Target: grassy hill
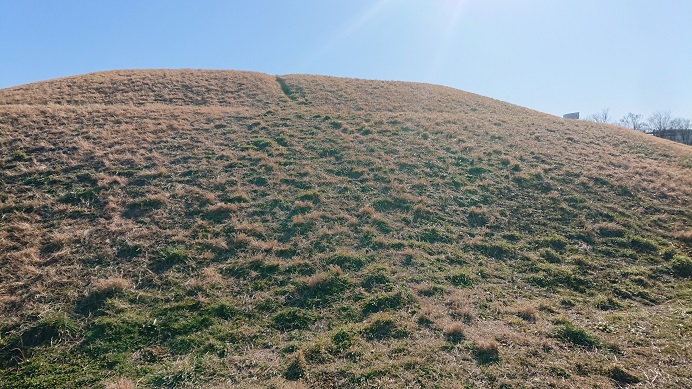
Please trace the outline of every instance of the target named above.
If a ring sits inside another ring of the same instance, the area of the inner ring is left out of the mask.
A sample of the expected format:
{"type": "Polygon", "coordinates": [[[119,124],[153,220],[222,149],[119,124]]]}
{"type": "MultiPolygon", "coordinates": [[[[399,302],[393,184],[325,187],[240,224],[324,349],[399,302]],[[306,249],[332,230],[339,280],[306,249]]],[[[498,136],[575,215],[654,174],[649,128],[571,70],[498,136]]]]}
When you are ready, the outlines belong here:
{"type": "Polygon", "coordinates": [[[692,282],[692,148],[617,127],[562,119],[465,92],[433,85],[297,75],[275,77],[257,73],[225,71],[162,70],[105,72],[42,82],[0,90],[0,387],[397,387],[613,387],[634,384],[665,387],[692,387],[692,282]]]}

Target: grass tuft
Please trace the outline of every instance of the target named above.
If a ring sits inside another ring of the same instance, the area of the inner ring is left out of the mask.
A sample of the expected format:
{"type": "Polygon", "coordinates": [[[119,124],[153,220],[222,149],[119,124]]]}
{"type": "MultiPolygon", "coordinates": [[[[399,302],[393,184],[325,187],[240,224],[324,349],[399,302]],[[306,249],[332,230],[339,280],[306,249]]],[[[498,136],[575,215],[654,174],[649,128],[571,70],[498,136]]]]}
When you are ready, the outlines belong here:
{"type": "Polygon", "coordinates": [[[490,364],[499,363],[500,359],[500,355],[499,351],[500,345],[496,340],[492,339],[488,339],[484,340],[478,340],[473,343],[473,353],[478,363],[485,365],[490,364]]]}
{"type": "Polygon", "coordinates": [[[638,377],[619,366],[614,365],[610,367],[607,371],[607,376],[619,384],[623,385],[627,385],[636,384],[641,382],[641,378],[638,377]]]}
{"type": "Polygon", "coordinates": [[[322,306],[338,298],[344,292],[350,288],[351,284],[350,280],[342,274],[338,267],[331,271],[318,273],[312,276],[302,279],[296,286],[295,294],[291,296],[289,303],[301,306],[308,307],[322,306]]]}
{"type": "Polygon", "coordinates": [[[403,291],[399,290],[399,291],[388,293],[377,294],[365,300],[362,307],[362,314],[367,315],[377,312],[388,310],[400,310],[411,304],[414,300],[414,297],[407,291],[403,291]]]}
{"type": "Polygon", "coordinates": [[[12,152],[11,160],[13,161],[20,162],[27,161],[30,159],[28,155],[24,150],[20,149],[17,149],[12,152]]]}
{"type": "Polygon", "coordinates": [[[474,283],[474,278],[467,270],[459,269],[461,270],[456,270],[452,272],[448,276],[450,283],[456,286],[463,287],[471,287],[474,283]]]}
{"type": "Polygon", "coordinates": [[[517,308],[516,313],[519,317],[526,321],[533,323],[537,322],[538,316],[538,312],[537,308],[533,305],[529,304],[522,304],[517,308]]]}
{"type": "Polygon", "coordinates": [[[447,340],[452,343],[459,343],[463,341],[465,337],[464,328],[463,323],[457,322],[453,322],[446,325],[443,330],[444,335],[447,340]]]}
{"type": "Polygon", "coordinates": [[[601,344],[597,338],[583,329],[577,327],[573,324],[569,322],[564,322],[557,327],[555,333],[555,337],[563,341],[579,346],[590,348],[595,348],[601,344]]]}
{"type": "Polygon", "coordinates": [[[677,255],[673,257],[670,265],[672,270],[673,274],[679,277],[687,278],[692,277],[692,258],[682,255],[677,255]]]}
{"type": "Polygon", "coordinates": [[[275,327],[282,331],[289,331],[308,328],[316,320],[316,315],[312,312],[297,308],[287,308],[275,314],[272,318],[273,323],[275,327]]]}
{"type": "Polygon", "coordinates": [[[401,320],[404,318],[388,313],[379,313],[372,316],[370,320],[367,322],[362,331],[365,338],[369,340],[375,340],[398,339],[408,337],[411,333],[411,329],[406,320],[401,320]]]}
{"type": "Polygon", "coordinates": [[[284,372],[284,377],[288,380],[295,381],[305,376],[307,369],[307,362],[304,354],[302,350],[298,350],[290,357],[289,362],[284,372]]]}

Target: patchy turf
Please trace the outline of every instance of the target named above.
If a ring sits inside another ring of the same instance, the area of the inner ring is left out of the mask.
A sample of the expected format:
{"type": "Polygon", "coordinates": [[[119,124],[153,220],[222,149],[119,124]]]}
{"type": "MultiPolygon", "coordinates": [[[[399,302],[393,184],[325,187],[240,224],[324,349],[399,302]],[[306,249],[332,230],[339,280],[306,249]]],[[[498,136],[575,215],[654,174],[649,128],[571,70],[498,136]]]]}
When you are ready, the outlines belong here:
{"type": "Polygon", "coordinates": [[[97,73],[0,90],[0,387],[104,386],[125,387],[273,386],[364,387],[613,386],[635,384],[683,387],[692,385],[690,339],[692,244],[692,148],[616,127],[561,119],[453,89],[430,85],[291,75],[277,77],[248,72],[168,70],[97,73]]]}

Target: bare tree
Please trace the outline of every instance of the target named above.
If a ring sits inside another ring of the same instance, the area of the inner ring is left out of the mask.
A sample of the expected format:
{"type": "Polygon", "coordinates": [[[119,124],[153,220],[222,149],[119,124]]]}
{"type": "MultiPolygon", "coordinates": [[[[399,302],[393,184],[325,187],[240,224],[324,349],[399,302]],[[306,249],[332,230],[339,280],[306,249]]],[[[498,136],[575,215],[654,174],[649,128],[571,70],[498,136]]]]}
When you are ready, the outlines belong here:
{"type": "Polygon", "coordinates": [[[671,129],[677,133],[675,140],[685,144],[692,144],[692,120],[687,118],[679,118],[672,119],[670,125],[671,129]]]}
{"type": "Polygon", "coordinates": [[[670,128],[673,129],[688,129],[692,128],[692,120],[685,118],[677,117],[679,118],[675,118],[670,121],[670,128]]]}
{"type": "Polygon", "coordinates": [[[612,123],[612,117],[610,114],[610,110],[609,108],[605,108],[600,112],[592,115],[587,118],[587,120],[599,123],[603,123],[610,124],[612,123]]]}
{"type": "Polygon", "coordinates": [[[638,131],[645,132],[647,128],[647,125],[643,118],[642,114],[635,114],[631,112],[619,120],[620,125],[638,131]]]}
{"type": "Polygon", "coordinates": [[[671,111],[657,111],[650,116],[647,121],[649,127],[654,135],[658,136],[662,136],[670,127],[672,118],[671,117],[671,111]]]}

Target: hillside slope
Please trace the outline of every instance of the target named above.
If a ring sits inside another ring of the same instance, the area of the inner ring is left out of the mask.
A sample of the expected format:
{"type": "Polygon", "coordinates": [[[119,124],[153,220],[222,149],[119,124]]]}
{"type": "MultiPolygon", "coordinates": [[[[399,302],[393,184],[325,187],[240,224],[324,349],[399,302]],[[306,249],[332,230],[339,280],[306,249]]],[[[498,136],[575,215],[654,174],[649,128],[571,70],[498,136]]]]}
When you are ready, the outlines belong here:
{"type": "Polygon", "coordinates": [[[124,71],[111,71],[71,77],[30,84],[4,89],[0,95],[0,105],[13,104],[45,105],[50,104],[83,106],[97,104],[116,105],[133,105],[138,106],[156,104],[179,106],[216,106],[220,105],[265,108],[277,105],[283,95],[274,77],[260,73],[242,72],[178,70],[128,70],[124,71]]]}
{"type": "Polygon", "coordinates": [[[692,305],[692,148],[617,127],[565,120],[462,91],[432,85],[300,75],[275,76],[237,71],[143,70],[96,73],[0,90],[0,387],[100,386],[193,387],[205,386],[426,387],[477,387],[692,386],[690,338],[692,305]]]}

